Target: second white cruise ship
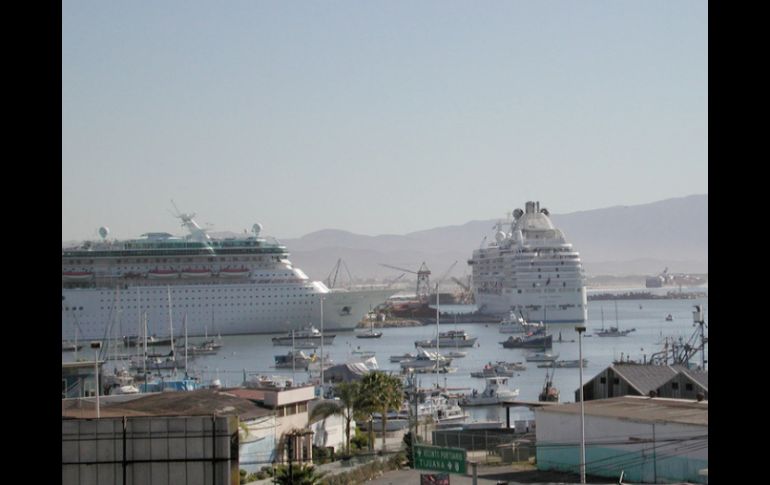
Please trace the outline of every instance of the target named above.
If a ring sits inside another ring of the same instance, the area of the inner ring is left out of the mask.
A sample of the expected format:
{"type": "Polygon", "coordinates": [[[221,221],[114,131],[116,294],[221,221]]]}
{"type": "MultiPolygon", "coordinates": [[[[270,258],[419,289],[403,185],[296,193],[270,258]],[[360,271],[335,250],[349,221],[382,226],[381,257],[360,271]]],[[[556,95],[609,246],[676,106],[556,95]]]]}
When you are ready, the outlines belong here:
{"type": "Polygon", "coordinates": [[[179,238],[167,233],[148,233],[137,239],[121,241],[109,240],[107,228],[100,228],[101,241],[88,241],[79,246],[62,249],[62,340],[120,338],[125,335],[142,335],[146,315],[148,335],[168,336],[173,325],[175,336],[182,336],[182,322],[185,317],[189,335],[284,333],[313,323],[319,328],[322,314],[324,330],[352,330],[366,313],[393,293],[390,289],[364,289],[360,290],[330,289],[320,281],[313,281],[289,261],[287,248],[276,241],[262,237],[260,224],[253,225],[253,234],[234,238],[214,239],[193,220],[194,214],[177,214],[190,235],[179,238]]]}
{"type": "Polygon", "coordinates": [[[499,315],[507,315],[512,311],[521,314],[527,321],[551,323],[584,323],[587,318],[587,302],[584,273],[579,255],[566,240],[562,231],[553,226],[547,208],[540,209],[540,203],[530,201],[525,203],[525,210],[515,209],[509,228],[498,222],[495,240],[486,247],[475,250],[468,264],[472,266],[474,297],[480,313],[499,315]]]}

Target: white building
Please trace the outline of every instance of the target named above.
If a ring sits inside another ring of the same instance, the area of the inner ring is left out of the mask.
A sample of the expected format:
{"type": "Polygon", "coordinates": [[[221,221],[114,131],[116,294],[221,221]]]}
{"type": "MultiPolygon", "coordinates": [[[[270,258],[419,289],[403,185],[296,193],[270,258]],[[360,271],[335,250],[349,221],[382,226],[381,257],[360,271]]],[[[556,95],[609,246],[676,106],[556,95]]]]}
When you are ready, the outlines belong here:
{"type": "MultiPolygon", "coordinates": [[[[658,483],[676,481],[707,483],[707,476],[699,472],[708,468],[708,401],[701,401],[633,396],[585,401],[585,434],[586,474],[618,479],[622,471],[627,481],[658,483]]],[[[542,470],[558,470],[579,473],[581,432],[580,402],[545,407],[536,410],[537,467],[542,470]]]]}

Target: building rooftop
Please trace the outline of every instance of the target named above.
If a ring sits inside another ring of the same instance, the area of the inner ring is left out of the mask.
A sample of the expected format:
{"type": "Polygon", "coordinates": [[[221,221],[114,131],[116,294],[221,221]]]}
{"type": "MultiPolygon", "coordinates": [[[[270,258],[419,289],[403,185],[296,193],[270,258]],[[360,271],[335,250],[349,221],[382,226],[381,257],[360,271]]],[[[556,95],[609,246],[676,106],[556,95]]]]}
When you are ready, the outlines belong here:
{"type": "Polygon", "coordinates": [[[627,364],[613,364],[611,367],[615,373],[624,378],[630,386],[637,390],[642,395],[649,395],[650,391],[655,391],[678,374],[684,374],[697,383],[706,390],[708,390],[708,371],[689,369],[683,366],[627,364]]]}
{"type": "MultiPolygon", "coordinates": [[[[585,401],[585,414],[592,416],[612,417],[635,421],[656,422],[665,422],[708,426],[708,401],[699,401],[663,398],[652,398],[641,396],[624,396],[614,398],[585,401]]],[[[538,413],[551,413],[580,414],[580,402],[542,408],[537,410],[538,413]]]]}
{"type": "MultiPolygon", "coordinates": [[[[250,400],[234,396],[228,393],[210,389],[204,389],[188,392],[166,392],[146,394],[127,400],[118,401],[106,399],[102,399],[100,405],[100,417],[138,416],[191,416],[216,414],[221,415],[237,415],[242,419],[251,419],[269,414],[273,412],[260,407],[250,400]]],[[[95,418],[95,398],[87,399],[62,399],[62,418],[95,418]]]]}

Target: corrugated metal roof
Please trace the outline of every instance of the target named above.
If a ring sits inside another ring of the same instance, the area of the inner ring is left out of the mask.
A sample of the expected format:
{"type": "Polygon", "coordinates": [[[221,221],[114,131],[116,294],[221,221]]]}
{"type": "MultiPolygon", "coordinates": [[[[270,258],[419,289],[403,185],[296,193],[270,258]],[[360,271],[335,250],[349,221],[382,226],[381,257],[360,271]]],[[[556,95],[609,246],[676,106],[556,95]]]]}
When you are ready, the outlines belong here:
{"type": "Polygon", "coordinates": [[[624,364],[617,364],[610,367],[642,395],[648,395],[650,391],[654,391],[674,377],[678,372],[670,366],[652,365],[624,364]]]}
{"type": "MultiPolygon", "coordinates": [[[[585,415],[610,417],[635,421],[656,422],[665,422],[700,425],[708,426],[708,401],[701,401],[661,398],[652,398],[640,396],[623,396],[621,397],[589,401],[585,401],[585,415]]],[[[537,413],[551,413],[580,414],[580,402],[536,409],[537,413]]]]}
{"type": "MultiPolygon", "coordinates": [[[[130,416],[184,416],[211,415],[215,413],[221,415],[237,415],[242,419],[250,419],[270,414],[273,412],[257,406],[252,401],[234,396],[216,390],[205,389],[187,392],[167,392],[155,393],[122,402],[102,402],[100,406],[100,416],[105,417],[130,416]]],[[[62,417],[77,418],[92,418],[95,414],[95,400],[70,399],[62,401],[62,417]]]]}
{"type": "Polygon", "coordinates": [[[698,369],[692,369],[682,366],[671,366],[687,376],[692,380],[701,386],[704,390],[708,391],[708,372],[698,369]]]}

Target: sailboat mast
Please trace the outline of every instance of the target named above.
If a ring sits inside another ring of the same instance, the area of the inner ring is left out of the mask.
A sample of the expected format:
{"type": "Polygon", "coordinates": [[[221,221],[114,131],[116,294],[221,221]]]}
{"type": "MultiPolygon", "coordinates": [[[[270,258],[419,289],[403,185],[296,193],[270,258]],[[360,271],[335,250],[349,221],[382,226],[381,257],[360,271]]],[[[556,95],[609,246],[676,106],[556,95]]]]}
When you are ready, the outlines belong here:
{"type": "Polygon", "coordinates": [[[145,382],[146,384],[147,367],[146,369],[147,359],[147,313],[145,310],[143,321],[143,330],[142,334],[143,338],[143,371],[145,378],[145,382]]]}
{"type": "Polygon", "coordinates": [[[175,360],[175,353],[173,333],[172,313],[171,300],[170,286],[167,286],[168,305],[169,323],[170,333],[170,337],[171,351],[172,359],[175,360]]]}
{"type": "Polygon", "coordinates": [[[187,319],[187,313],[185,313],[184,316],[184,328],[185,338],[184,342],[185,348],[184,354],[185,364],[185,374],[187,377],[188,369],[188,363],[187,365],[188,357],[188,342],[187,319]]]}
{"type": "Polygon", "coordinates": [[[439,282],[436,285],[436,322],[437,326],[436,347],[436,384],[437,390],[440,386],[439,374],[440,342],[440,335],[439,318],[440,312],[439,289],[439,282]]]}

